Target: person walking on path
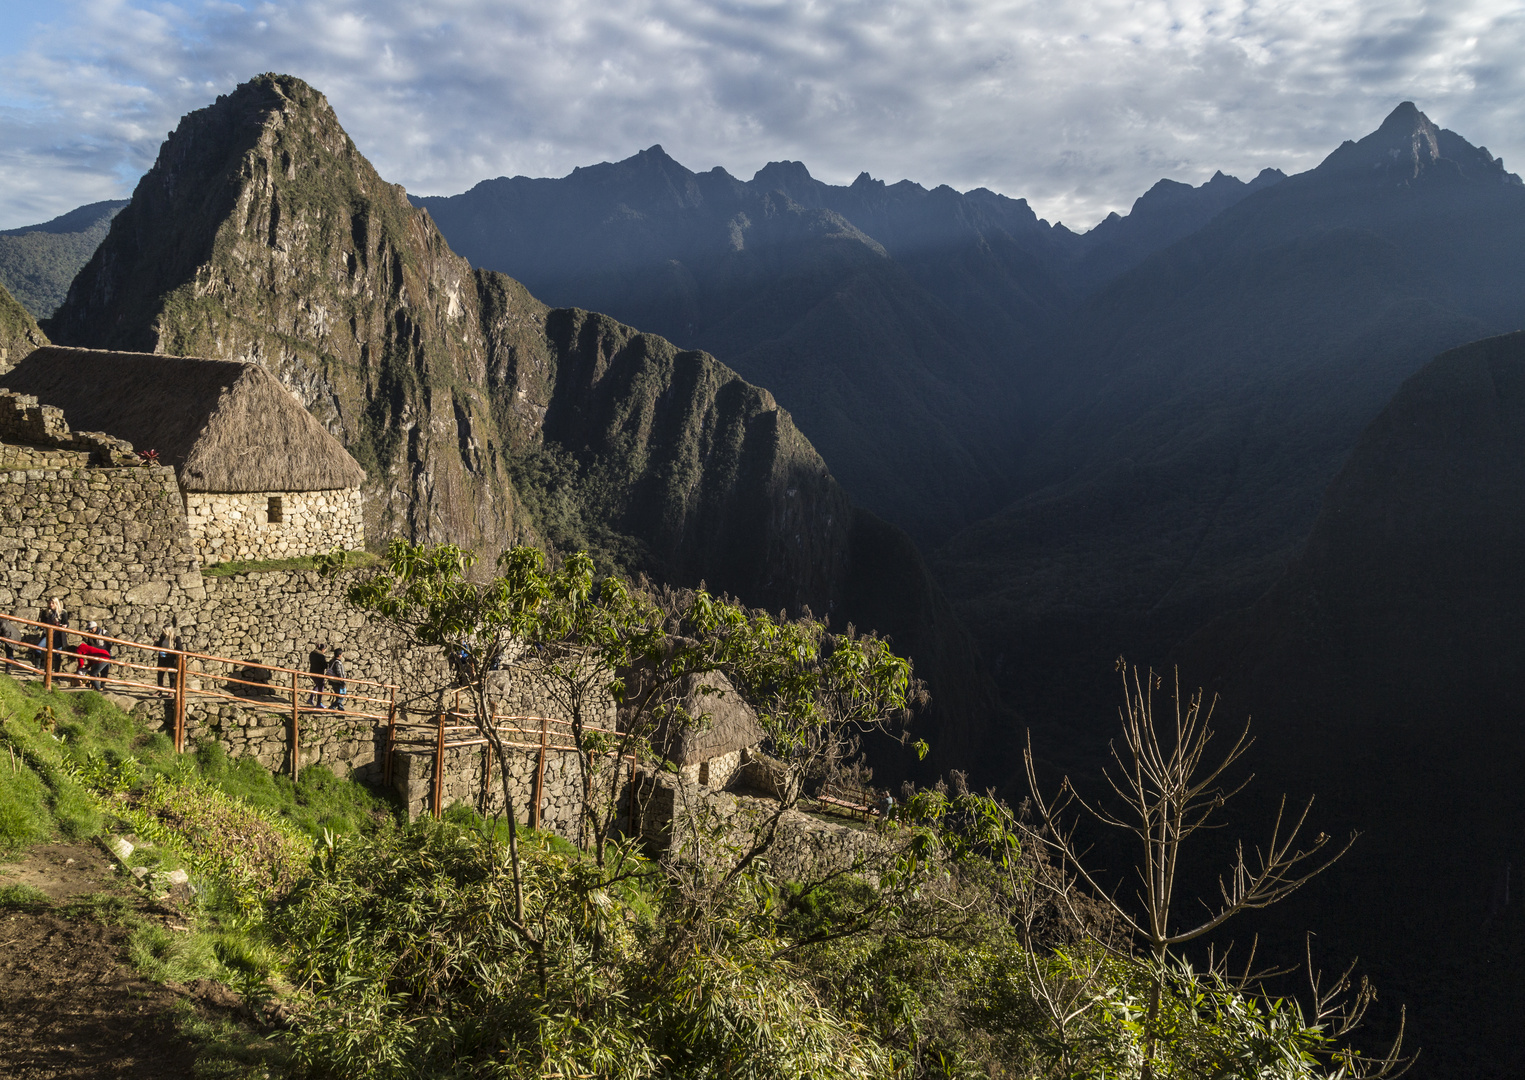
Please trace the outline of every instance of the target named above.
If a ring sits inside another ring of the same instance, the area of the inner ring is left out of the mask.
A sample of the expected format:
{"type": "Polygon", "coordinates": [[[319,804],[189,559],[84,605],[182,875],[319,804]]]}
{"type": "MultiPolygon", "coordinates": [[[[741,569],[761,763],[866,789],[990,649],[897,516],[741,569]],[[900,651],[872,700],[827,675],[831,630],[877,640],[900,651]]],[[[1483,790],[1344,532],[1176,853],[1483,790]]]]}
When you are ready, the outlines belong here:
{"type": "Polygon", "coordinates": [[[333,656],[324,673],[331,691],[329,708],[339,711],[344,711],[344,698],[347,692],[346,680],[347,674],[343,658],[344,650],[340,647],[336,647],[333,652],[333,656]]]}
{"type": "Polygon", "coordinates": [[[63,608],[60,598],[54,597],[49,599],[38,620],[46,626],[40,643],[44,656],[50,644],[53,650],[53,671],[58,672],[63,670],[66,635],[62,631],[69,626],[68,612],[63,608]]]}
{"type": "Polygon", "coordinates": [[[173,691],[176,687],[177,673],[176,675],[177,663],[175,651],[177,644],[168,626],[161,628],[161,633],[156,644],[157,676],[157,687],[164,688],[167,677],[169,689],[173,691]]]}
{"type": "Polygon", "coordinates": [[[325,681],[324,676],[329,664],[327,653],[328,643],[317,643],[309,654],[308,667],[312,684],[312,691],[308,697],[307,703],[309,707],[323,708],[325,681]]]}
{"type": "Polygon", "coordinates": [[[98,692],[104,689],[104,680],[110,674],[110,662],[113,657],[109,647],[102,643],[98,635],[99,631],[98,624],[92,621],[86,625],[92,636],[82,636],[75,649],[78,658],[78,670],[81,675],[89,675],[91,688],[98,692]]]}
{"type": "Polygon", "coordinates": [[[0,648],[3,652],[5,659],[5,674],[10,674],[18,665],[14,663],[15,648],[19,640],[19,627],[8,618],[0,615],[0,640],[0,648]]]}

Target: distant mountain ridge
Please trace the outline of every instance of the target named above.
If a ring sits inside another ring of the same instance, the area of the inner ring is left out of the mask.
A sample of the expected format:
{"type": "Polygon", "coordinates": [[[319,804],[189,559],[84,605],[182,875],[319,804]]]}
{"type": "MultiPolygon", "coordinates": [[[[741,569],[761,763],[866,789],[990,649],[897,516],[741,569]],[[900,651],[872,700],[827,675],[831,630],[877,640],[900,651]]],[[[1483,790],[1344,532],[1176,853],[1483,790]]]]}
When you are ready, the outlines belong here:
{"type": "Polygon", "coordinates": [[[802,609],[874,629],[857,611],[871,612],[914,659],[938,696],[928,736],[941,756],[972,753],[995,702],[973,645],[914,550],[893,529],[854,508],[817,453],[767,391],[747,383],[718,361],[584,309],[550,309],[505,275],[474,268],[451,250],[425,211],[411,207],[402,189],[384,181],[354,146],[324,97],[297,78],[265,74],[182,119],[47,327],[60,344],[255,360],[275,373],[366,467],[366,527],[376,541],[395,534],[472,546],[488,558],[517,540],[591,548],[602,564],[687,585],[704,581],[760,607],[802,609]]]}
{"type": "Polygon", "coordinates": [[[1436,126],[1405,102],[1370,137],[1338,148],[1318,167],[1256,191],[1086,299],[1029,389],[1047,423],[1033,438],[1013,486],[1024,493],[1000,512],[968,528],[933,555],[934,568],[993,655],[1006,657],[1009,686],[1030,709],[1048,709],[1119,653],[1165,661],[1184,637],[1218,614],[1253,601],[1273,583],[1311,529],[1321,496],[1365,427],[1407,377],[1438,352],[1471,340],[1525,327],[1525,188],[1485,151],[1436,126]]]}
{"type": "Polygon", "coordinates": [[[70,283],[105,237],[112,218],[127,203],[121,199],[87,204],[42,224],[0,231],[0,281],[35,318],[42,319],[51,315],[65,298],[70,283]]]}
{"type": "Polygon", "coordinates": [[[1144,196],[1125,223],[1082,236],[1039,219],[1025,202],[982,189],[967,192],[874,180],[865,173],[847,187],[818,182],[801,162],[773,162],[744,182],[718,168],[695,174],[655,146],[622,161],[580,168],[562,179],[497,178],[454,197],[419,197],[455,248],[477,265],[510,273],[547,300],[595,308],[722,357],[746,377],[775,390],[853,496],[931,544],[999,505],[1031,428],[1022,378],[1069,315],[1083,282],[1115,273],[1273,178],[1265,174],[1250,186],[1222,176],[1198,189],[1173,184],[1173,198],[1144,196]]]}

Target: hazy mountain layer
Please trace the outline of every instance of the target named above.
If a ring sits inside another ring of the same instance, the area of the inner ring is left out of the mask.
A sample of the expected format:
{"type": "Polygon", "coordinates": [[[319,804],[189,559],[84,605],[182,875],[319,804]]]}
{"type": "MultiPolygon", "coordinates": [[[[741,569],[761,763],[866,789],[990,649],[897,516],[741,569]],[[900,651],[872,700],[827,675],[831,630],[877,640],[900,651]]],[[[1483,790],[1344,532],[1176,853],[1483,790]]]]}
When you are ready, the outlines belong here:
{"type": "Polygon", "coordinates": [[[1000,505],[1033,420],[1024,385],[1030,366],[1068,315],[1076,293],[1138,261],[1274,176],[1247,185],[1223,176],[1200,188],[1166,182],[1139,200],[1132,214],[1084,237],[1038,219],[1025,202],[980,189],[966,193],[861,177],[845,188],[819,182],[798,162],[774,162],[744,182],[718,168],[695,174],[654,147],[623,161],[581,168],[562,179],[497,178],[458,196],[422,198],[455,248],[478,265],[511,273],[546,300],[598,309],[719,356],[749,379],[774,389],[854,498],[932,543],[1000,505]]]}
{"type": "MultiPolygon", "coordinates": [[[[894,532],[855,512],[823,462],[767,391],[748,384],[712,358],[586,311],[548,309],[511,278],[473,268],[452,252],[431,221],[359,154],[320,93],[292,77],[266,75],[184,118],[49,324],[58,342],[254,360],[273,370],[365,465],[367,530],[375,541],[394,533],[466,544],[489,556],[519,538],[590,548],[607,564],[690,585],[702,580],[759,605],[812,609],[872,629],[853,609],[875,600],[910,650],[939,697],[939,713],[967,744],[992,705],[969,640],[917,558],[898,557],[894,532]]],[[[938,752],[961,749],[950,735],[938,752]]]]}
{"type": "Polygon", "coordinates": [[[972,526],[939,551],[933,563],[957,604],[1004,663],[1005,678],[1034,713],[1051,714],[1089,677],[1106,676],[1117,653],[1160,658],[1208,617],[1253,600],[1275,580],[1311,528],[1321,494],[1366,425],[1406,377],[1442,348],[1525,325],[1525,188],[1491,156],[1433,125],[1407,102],[1370,137],[1339,148],[1318,168],[1255,192],[1087,300],[1032,392],[1055,419],[1035,438],[1019,482],[1027,493],[996,516],[972,526]]]}
{"type": "Polygon", "coordinates": [[[1525,1005],[1525,907],[1519,900],[1520,869],[1525,866],[1525,788],[1519,780],[1525,754],[1519,690],[1525,674],[1525,335],[1517,332],[1447,352],[1409,379],[1365,431],[1325,497],[1310,537],[1284,576],[1253,608],[1224,619],[1192,640],[1188,663],[1224,691],[1229,715],[1256,714],[1258,787],[1267,795],[1286,789],[1318,792],[1317,828],[1364,832],[1352,855],[1269,925],[1284,929],[1317,928],[1326,947],[1365,958],[1389,1002],[1407,1001],[1416,1040],[1426,1048],[1420,1076],[1516,1077],[1525,1072],[1525,1048],[1518,1036],[1525,1005]]]}
{"type": "Polygon", "coordinates": [[[0,232],[0,281],[36,319],[49,317],[63,301],[73,278],[89,259],[108,232],[111,219],[127,202],[118,200],[87,204],[45,223],[0,232]]]}
{"type": "Polygon", "coordinates": [[[6,371],[35,349],[49,342],[29,312],[13,298],[4,287],[0,285],[0,372],[6,371]]]}

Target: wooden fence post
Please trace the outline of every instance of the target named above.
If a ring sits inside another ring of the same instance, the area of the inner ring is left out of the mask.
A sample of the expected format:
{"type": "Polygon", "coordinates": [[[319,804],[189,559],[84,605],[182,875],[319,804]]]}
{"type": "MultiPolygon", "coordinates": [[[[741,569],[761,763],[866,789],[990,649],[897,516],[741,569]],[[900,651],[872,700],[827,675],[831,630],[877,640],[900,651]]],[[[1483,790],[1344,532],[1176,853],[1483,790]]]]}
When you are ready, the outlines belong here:
{"type": "Polygon", "coordinates": [[[46,629],[46,653],[44,671],[44,691],[52,691],[52,678],[54,666],[55,647],[54,640],[54,630],[51,626],[46,629]]]}
{"type": "Polygon", "coordinates": [[[389,691],[390,697],[388,717],[388,732],[384,763],[384,782],[386,786],[390,787],[392,783],[393,755],[395,744],[396,714],[396,687],[392,686],[389,691]]]}
{"type": "Polygon", "coordinates": [[[536,781],[534,787],[534,800],[531,810],[531,827],[537,829],[541,828],[541,808],[543,797],[544,776],[546,763],[548,742],[548,718],[541,716],[541,735],[537,766],[536,781]]]}
{"type": "Polygon", "coordinates": [[[291,733],[290,742],[291,774],[294,783],[299,779],[299,765],[298,761],[299,745],[299,690],[297,674],[293,671],[292,677],[291,702],[291,733]]]}
{"type": "Polygon", "coordinates": [[[176,673],[173,728],[175,749],[177,753],[183,752],[183,746],[185,726],[186,686],[188,667],[184,651],[179,651],[176,656],[176,673]]]}
{"type": "Polygon", "coordinates": [[[441,710],[438,715],[438,732],[435,759],[433,793],[433,815],[437,821],[442,813],[443,781],[445,729],[445,711],[441,710]]]}

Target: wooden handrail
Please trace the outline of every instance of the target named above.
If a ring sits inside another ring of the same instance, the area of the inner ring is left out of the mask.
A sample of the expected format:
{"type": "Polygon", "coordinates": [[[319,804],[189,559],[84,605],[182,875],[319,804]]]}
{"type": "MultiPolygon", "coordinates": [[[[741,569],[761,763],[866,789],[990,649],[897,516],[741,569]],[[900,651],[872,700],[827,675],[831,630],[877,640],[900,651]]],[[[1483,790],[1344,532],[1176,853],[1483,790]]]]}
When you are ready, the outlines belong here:
{"type": "MultiPolygon", "coordinates": [[[[164,649],[157,645],[119,638],[97,631],[91,631],[72,626],[62,628],[16,615],[4,614],[0,618],[44,630],[51,628],[58,633],[154,652],[161,651],[186,657],[283,674],[294,674],[301,677],[316,677],[314,673],[302,670],[196,652],[192,650],[164,649]]],[[[397,684],[367,678],[346,676],[343,681],[348,686],[361,685],[372,686],[384,690],[397,690],[397,684]]],[[[33,647],[33,643],[6,638],[1,640],[26,647],[33,647]]],[[[71,650],[63,646],[60,650],[72,656],[71,650]]]]}

